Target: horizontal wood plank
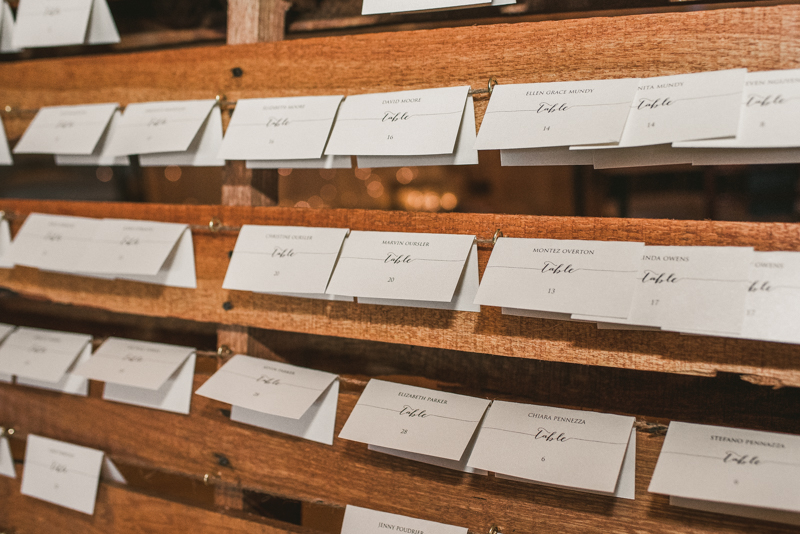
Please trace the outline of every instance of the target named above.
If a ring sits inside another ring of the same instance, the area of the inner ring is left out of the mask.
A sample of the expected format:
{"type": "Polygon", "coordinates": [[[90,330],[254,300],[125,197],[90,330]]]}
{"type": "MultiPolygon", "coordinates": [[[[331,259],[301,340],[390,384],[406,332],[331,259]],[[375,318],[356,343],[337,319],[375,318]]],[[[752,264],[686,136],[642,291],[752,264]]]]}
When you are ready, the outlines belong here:
{"type": "MultiPolygon", "coordinates": [[[[756,70],[796,68],[800,63],[800,5],[736,8],[705,11],[519,23],[318,38],[243,45],[4,63],[0,63],[0,108],[34,109],[41,106],[109,102],[127,103],[155,100],[210,98],[223,94],[229,98],[365,93],[469,84],[475,88],[484,88],[490,76],[497,76],[499,83],[516,83],[651,76],[741,67],[756,70]],[[241,68],[243,76],[234,78],[231,68],[241,68]]],[[[33,114],[3,116],[9,138],[19,138],[33,114]]],[[[488,98],[476,98],[477,116],[480,123],[488,98]]]]}
{"type": "MultiPolygon", "coordinates": [[[[484,307],[482,313],[458,312],[299,299],[225,290],[221,287],[237,232],[194,231],[198,289],[189,290],[121,281],[110,281],[50,273],[22,267],[0,271],[0,286],[32,298],[126,313],[368,340],[569,363],[708,376],[721,372],[738,373],[757,383],[776,386],[800,386],[800,346],[669,333],[598,330],[591,324],[552,321],[501,315],[499,308],[484,307]]],[[[384,211],[158,205],[0,200],[0,208],[21,216],[32,211],[99,217],[118,217],[181,222],[204,225],[213,217],[234,228],[245,223],[352,228],[356,230],[402,231],[474,234],[486,240],[500,227],[506,236],[638,241],[653,245],[726,245],[753,246],[760,250],[798,250],[800,246],[800,225],[781,223],[745,223],[517,216],[473,214],[431,214],[384,211]]],[[[481,270],[485,267],[491,248],[479,248],[481,270]]]]}
{"type": "MultiPolygon", "coordinates": [[[[789,532],[789,528],[767,523],[684,510],[670,506],[667,497],[646,492],[664,438],[638,432],[636,500],[631,501],[498,479],[492,476],[468,475],[369,451],[366,445],[337,439],[331,447],[231,422],[225,412],[230,406],[194,395],[191,416],[170,414],[104,401],[98,398],[80,398],[0,383],[0,422],[13,421],[16,442],[33,433],[105,450],[114,461],[185,475],[200,480],[208,473],[212,484],[257,491],[303,502],[317,502],[340,507],[351,504],[467,527],[474,533],[484,533],[495,524],[505,533],[537,532],[555,524],[564,532],[676,533],[789,532]],[[229,465],[221,468],[217,455],[224,455],[229,465]]],[[[345,383],[339,402],[336,429],[337,436],[361,392],[345,383]]],[[[209,375],[196,375],[197,388],[209,375]]]]}

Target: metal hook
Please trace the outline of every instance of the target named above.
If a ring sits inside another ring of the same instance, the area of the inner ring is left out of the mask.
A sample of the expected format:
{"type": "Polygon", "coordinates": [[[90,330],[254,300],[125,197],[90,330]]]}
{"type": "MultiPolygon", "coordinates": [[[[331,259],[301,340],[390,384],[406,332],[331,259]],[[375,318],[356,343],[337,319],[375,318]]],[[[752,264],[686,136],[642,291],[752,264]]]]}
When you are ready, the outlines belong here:
{"type": "Polygon", "coordinates": [[[495,245],[497,241],[500,237],[504,237],[502,230],[498,228],[493,235],[492,240],[492,245],[495,245]]]}
{"type": "Polygon", "coordinates": [[[492,525],[494,526],[491,526],[488,532],[488,534],[502,534],[502,532],[501,531],[497,525],[492,525]]]}
{"type": "Polygon", "coordinates": [[[0,426],[0,438],[9,437],[13,436],[15,433],[15,429],[11,428],[7,428],[2,426],[0,426]]]}
{"type": "Polygon", "coordinates": [[[221,229],[222,225],[222,222],[217,218],[213,218],[209,221],[208,226],[209,230],[213,232],[217,232],[221,229]]]}
{"type": "Polygon", "coordinates": [[[469,95],[482,94],[488,94],[491,96],[493,89],[497,84],[497,80],[496,76],[490,76],[486,89],[470,89],[468,92],[469,95]]]}
{"type": "Polygon", "coordinates": [[[493,89],[497,84],[497,80],[496,76],[490,76],[490,77],[488,81],[488,94],[491,96],[493,89]]]}

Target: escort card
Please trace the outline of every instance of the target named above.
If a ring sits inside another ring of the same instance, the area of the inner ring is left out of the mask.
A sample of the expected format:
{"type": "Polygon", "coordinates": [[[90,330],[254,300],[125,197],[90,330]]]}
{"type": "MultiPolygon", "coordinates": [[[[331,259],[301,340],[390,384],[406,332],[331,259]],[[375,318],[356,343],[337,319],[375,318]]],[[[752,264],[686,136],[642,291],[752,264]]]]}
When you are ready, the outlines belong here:
{"type": "Polygon", "coordinates": [[[345,241],[341,254],[326,293],[331,294],[361,297],[443,302],[451,302],[476,236],[436,234],[353,231],[345,241]]]}
{"type": "Polygon", "coordinates": [[[476,148],[480,150],[532,148],[595,144],[619,143],[639,80],[632,78],[622,79],[505,85],[497,85],[493,90],[477,139],[476,148]]]}
{"type": "Polygon", "coordinates": [[[16,479],[16,470],[8,439],[5,436],[0,438],[0,476],[4,476],[10,478],[16,479]]]}
{"type": "MultiPolygon", "coordinates": [[[[800,509],[797,495],[800,488],[800,436],[677,422],[671,422],[652,477],[648,491],[679,498],[797,513],[800,509]]],[[[772,520],[781,520],[780,514],[775,517],[764,517],[772,520]]],[[[800,518],[795,514],[794,522],[800,518]]],[[[729,512],[735,513],[734,507],[729,512]]]]}
{"type": "Polygon", "coordinates": [[[280,169],[284,168],[299,169],[347,169],[352,168],[352,160],[350,156],[322,156],[324,157],[314,159],[292,160],[246,160],[246,168],[251,169],[280,169]]]}
{"type": "Polygon", "coordinates": [[[475,150],[476,130],[473,96],[468,96],[453,154],[410,156],[357,156],[358,168],[376,168],[414,166],[462,165],[475,165],[479,164],[477,148],[475,150]]]}
{"type": "Polygon", "coordinates": [[[19,48],[48,47],[87,44],[101,44],[116,43],[121,40],[106,0],[20,0],[18,8],[14,34],[13,47],[19,48]]]}
{"type": "Polygon", "coordinates": [[[176,245],[169,254],[156,275],[118,275],[116,278],[172,287],[193,288],[197,287],[193,244],[191,230],[187,228],[180,236],[176,245]]]}
{"type": "Polygon", "coordinates": [[[629,320],[619,322],[658,327],[667,330],[687,333],[733,335],[741,332],[753,253],[752,248],[743,247],[709,247],[697,246],[675,247],[647,246],[644,250],[629,320]]]}
{"type": "Polygon", "coordinates": [[[800,344],[800,330],[796,321],[800,315],[800,260],[800,252],[753,252],[754,259],[750,274],[748,290],[745,302],[745,313],[741,333],[738,337],[750,339],[800,344]]]}
{"type": "Polygon", "coordinates": [[[84,513],[93,515],[100,474],[104,456],[102,451],[80,446],[35,435],[28,434],[21,488],[22,494],[84,513]]]}
{"type": "Polygon", "coordinates": [[[462,527],[457,527],[419,519],[347,505],[344,518],[341,534],[384,534],[388,531],[399,532],[410,534],[467,534],[469,529],[462,527]]]}
{"type": "Polygon", "coordinates": [[[63,154],[86,155],[92,154],[118,106],[116,103],[69,106],[41,107],[14,149],[14,154],[63,154]]]}
{"type": "Polygon", "coordinates": [[[9,165],[13,165],[13,159],[9,147],[5,131],[4,126],[0,120],[0,165],[6,166],[9,165]]]}
{"type": "Polygon", "coordinates": [[[55,154],[55,161],[56,165],[73,166],[125,166],[130,164],[130,158],[127,156],[115,156],[109,150],[110,140],[116,133],[121,117],[121,111],[117,110],[113,113],[107,128],[101,136],[93,152],[88,155],[75,155],[55,154]]]}
{"type": "Polygon", "coordinates": [[[527,480],[576,489],[614,494],[619,483],[622,466],[631,438],[634,421],[633,417],[498,401],[494,401],[481,427],[476,445],[468,462],[470,466],[527,480]]]}
{"type": "Polygon", "coordinates": [[[332,445],[339,389],[337,376],[333,374],[243,355],[235,355],[197,390],[197,394],[232,405],[231,420],[237,421],[315,441],[332,445]]]}
{"type": "Polygon", "coordinates": [[[669,143],[680,141],[732,137],[736,136],[746,69],[728,70],[647,78],[641,79],[618,147],[631,147],[669,143]]]}
{"type": "Polygon", "coordinates": [[[19,377],[48,383],[52,386],[63,381],[68,371],[86,348],[90,346],[92,337],[87,335],[32,328],[22,327],[10,334],[0,346],[0,371],[19,377]]]}
{"type": "Polygon", "coordinates": [[[504,150],[500,150],[501,162],[501,166],[549,166],[572,165],[592,165],[594,162],[594,150],[570,150],[569,147],[549,147],[543,148],[504,150]]]}
{"type": "Polygon", "coordinates": [[[74,371],[78,366],[89,359],[92,354],[92,345],[90,341],[82,350],[77,358],[71,365],[59,381],[54,383],[40,380],[17,376],[16,381],[17,385],[27,386],[41,389],[45,389],[62,393],[80,396],[88,396],[89,390],[89,383],[88,379],[75,374],[74,371]]]}
{"type": "Polygon", "coordinates": [[[193,247],[188,247],[191,243],[191,233],[186,224],[120,219],[104,219],[97,226],[92,237],[92,248],[87,252],[81,271],[125,278],[132,277],[137,280],[148,282],[158,282],[157,277],[163,273],[164,282],[169,271],[181,272],[181,279],[169,284],[184,287],[196,287],[196,278],[194,268],[193,247]],[[179,266],[184,269],[176,268],[175,262],[181,262],[179,266]],[[172,262],[167,263],[172,255],[172,262]],[[187,264],[192,268],[186,270],[187,264]]]}
{"type": "Polygon", "coordinates": [[[116,134],[110,141],[109,152],[115,155],[125,155],[182,152],[187,151],[216,104],[215,100],[194,100],[190,101],[176,101],[137,103],[128,104],[123,115],[116,134]]]}
{"type": "Polygon", "coordinates": [[[595,169],[607,169],[665,165],[688,164],[692,163],[694,150],[677,148],[669,144],[663,144],[638,147],[620,148],[612,150],[593,150],[593,165],[595,169]]]}
{"type": "Polygon", "coordinates": [[[742,148],[722,149],[697,148],[690,151],[692,165],[743,165],[800,163],[800,148],[778,148],[746,149],[742,148]]]}
{"type": "MultiPolygon", "coordinates": [[[[16,329],[16,326],[10,325],[4,323],[0,323],[0,344],[8,337],[8,335],[16,329]]],[[[12,381],[12,375],[0,372],[0,382],[11,383],[12,381]]]]}
{"type": "Polygon", "coordinates": [[[800,135],[795,127],[796,119],[800,113],[800,69],[756,72],[747,72],[745,79],[745,88],[741,105],[741,115],[735,139],[677,142],[675,146],[695,148],[763,148],[800,147],[800,135]]]}
{"type": "Polygon", "coordinates": [[[9,221],[0,216],[0,268],[4,268],[9,269],[15,267],[11,256],[11,248],[12,242],[9,221]]]}
{"type": "Polygon", "coordinates": [[[496,242],[484,274],[475,302],[483,305],[551,312],[597,315],[605,317],[624,318],[628,316],[635,288],[635,277],[638,272],[644,243],[628,242],[500,238],[496,242]]]}
{"type": "Polygon", "coordinates": [[[386,448],[452,460],[461,460],[489,404],[489,400],[470,397],[372,379],[367,385],[339,435],[340,438],[386,448]]]}
{"type": "Polygon", "coordinates": [[[11,259],[14,264],[45,270],[68,273],[78,273],[84,265],[85,257],[92,247],[91,239],[100,220],[90,218],[32,213],[26,217],[11,246],[11,259]]]}
{"type": "Polygon", "coordinates": [[[185,151],[145,154],[139,155],[140,166],[148,167],[174,165],[181,166],[206,167],[217,167],[224,166],[226,160],[216,157],[223,142],[223,133],[221,111],[219,106],[214,106],[192,141],[185,151]]]}
{"type": "Polygon", "coordinates": [[[231,119],[219,155],[223,160],[317,160],[321,158],[343,95],[279,98],[239,99],[231,119]]]}
{"type": "Polygon", "coordinates": [[[179,368],[196,350],[194,348],[110,337],[98,348],[90,360],[78,367],[75,372],[90,379],[154,391],[159,390],[179,368]]]}
{"type": "Polygon", "coordinates": [[[473,244],[466,261],[466,265],[450,302],[439,302],[408,300],[386,299],[359,297],[358,303],[365,304],[410,307],[463,311],[480,312],[480,305],[473,303],[479,287],[479,272],[477,244],[473,244]]]}
{"type": "Polygon", "coordinates": [[[456,87],[349,96],[341,106],[324,154],[368,156],[404,156],[453,153],[464,111],[469,86],[456,87]]]}
{"type": "Polygon", "coordinates": [[[324,294],[347,233],[348,229],[244,225],[239,233],[223,284],[223,289],[248,291],[264,293],[303,293],[324,294]]]}
{"type": "Polygon", "coordinates": [[[103,399],[106,400],[188,415],[190,410],[196,360],[196,354],[192,353],[170,376],[157,390],[137,387],[111,382],[105,383],[103,399]]]}
{"type": "Polygon", "coordinates": [[[21,51],[13,46],[14,26],[14,16],[10,6],[5,0],[0,3],[0,53],[15,53],[21,51]]]}

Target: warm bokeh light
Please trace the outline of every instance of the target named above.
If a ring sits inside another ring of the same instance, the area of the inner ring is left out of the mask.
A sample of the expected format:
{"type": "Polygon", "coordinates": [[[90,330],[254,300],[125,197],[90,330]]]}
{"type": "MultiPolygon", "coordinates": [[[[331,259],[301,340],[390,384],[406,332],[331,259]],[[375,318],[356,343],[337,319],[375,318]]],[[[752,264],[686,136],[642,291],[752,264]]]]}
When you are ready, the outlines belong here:
{"type": "Polygon", "coordinates": [[[325,204],[323,200],[320,196],[314,195],[308,199],[308,204],[311,208],[315,208],[316,209],[324,207],[325,204]]]}
{"type": "Polygon", "coordinates": [[[408,194],[406,198],[406,208],[412,210],[417,211],[422,209],[424,202],[424,195],[420,191],[416,190],[411,190],[408,194]]]}
{"type": "Polygon", "coordinates": [[[278,169],[278,174],[281,176],[288,176],[292,174],[293,169],[284,168],[282,169],[278,169]]]}
{"type": "Polygon", "coordinates": [[[377,180],[373,180],[367,184],[367,193],[373,198],[378,198],[382,196],[384,192],[384,188],[381,182],[377,180]]]}
{"type": "Polygon", "coordinates": [[[96,176],[98,180],[105,183],[110,181],[113,177],[113,171],[110,167],[105,166],[101,167],[98,167],[96,171],[96,176]]]}
{"type": "Polygon", "coordinates": [[[182,172],[181,168],[177,166],[173,165],[168,165],[170,166],[165,167],[164,174],[167,180],[173,182],[177,182],[181,178],[182,172]]]}
{"type": "Polygon", "coordinates": [[[361,180],[366,180],[370,177],[371,173],[371,169],[367,168],[365,169],[361,168],[357,168],[354,172],[356,177],[361,180]]]}
{"type": "Polygon", "coordinates": [[[329,202],[333,201],[336,198],[337,192],[336,186],[332,184],[326,184],[322,186],[320,192],[320,196],[324,201],[329,202]]]}
{"type": "Polygon", "coordinates": [[[408,167],[404,167],[397,170],[396,177],[398,182],[405,185],[410,183],[414,178],[414,174],[412,170],[408,167]]]}
{"type": "Polygon", "coordinates": [[[455,194],[450,192],[446,192],[441,197],[441,206],[444,210],[451,211],[456,208],[458,204],[458,200],[455,194]]]}
{"type": "Polygon", "coordinates": [[[299,208],[309,208],[310,206],[308,202],[304,201],[297,201],[299,202],[295,203],[294,207],[299,208]]]}
{"type": "Polygon", "coordinates": [[[440,197],[436,193],[432,192],[427,192],[424,196],[424,209],[427,211],[437,211],[440,206],[440,197]]]}
{"type": "Polygon", "coordinates": [[[326,180],[331,180],[335,178],[337,173],[336,169],[321,169],[320,168],[319,173],[322,178],[326,180]]]}

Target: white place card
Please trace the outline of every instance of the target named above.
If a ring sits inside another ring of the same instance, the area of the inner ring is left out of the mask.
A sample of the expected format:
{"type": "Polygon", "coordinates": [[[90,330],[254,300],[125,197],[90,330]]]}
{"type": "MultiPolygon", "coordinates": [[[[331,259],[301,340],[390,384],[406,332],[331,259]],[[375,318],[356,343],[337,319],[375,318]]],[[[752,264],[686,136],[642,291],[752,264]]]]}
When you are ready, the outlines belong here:
{"type": "Polygon", "coordinates": [[[469,461],[471,466],[518,478],[559,486],[614,495],[619,482],[622,466],[631,438],[634,421],[633,417],[499,401],[494,401],[481,426],[478,439],[469,461]]]}
{"type": "Polygon", "coordinates": [[[78,366],[75,373],[93,380],[145,389],[153,391],[159,390],[189,357],[197,350],[195,348],[110,337],[99,347],[88,361],[78,366]]]}
{"type": "Polygon", "coordinates": [[[597,315],[612,318],[626,318],[629,314],[635,287],[635,276],[639,272],[643,243],[629,242],[501,238],[496,242],[484,274],[475,302],[484,305],[560,313],[597,315]]]}
{"type": "Polygon", "coordinates": [[[89,155],[93,153],[101,137],[106,130],[118,105],[117,103],[46,107],[41,107],[14,149],[14,154],[60,154],[89,155]]]}
{"type": "Polygon", "coordinates": [[[4,166],[13,165],[13,158],[10,151],[4,126],[1,120],[0,122],[0,165],[4,166]]]}
{"type": "Polygon", "coordinates": [[[474,303],[479,287],[479,272],[477,244],[473,244],[468,255],[466,265],[450,302],[440,302],[379,298],[359,297],[358,303],[365,304],[410,307],[436,309],[475,312],[480,312],[480,305],[474,303]]]}
{"type": "Polygon", "coordinates": [[[347,229],[276,226],[244,225],[239,233],[223,284],[223,289],[269,293],[324,294],[348,231],[347,229]]]}
{"type": "Polygon", "coordinates": [[[0,268],[5,268],[9,269],[14,267],[11,251],[12,241],[10,227],[8,220],[4,218],[0,218],[0,268]]]}
{"type": "Polygon", "coordinates": [[[397,13],[416,11],[424,11],[444,9],[459,7],[484,6],[492,5],[492,0],[434,0],[430,1],[418,0],[363,0],[362,5],[362,15],[367,15],[397,13]]]}
{"type": "Polygon", "coordinates": [[[768,164],[781,164],[800,163],[800,148],[779,148],[747,149],[743,148],[721,149],[697,148],[690,151],[692,165],[745,165],[768,164]]]}
{"type": "Polygon", "coordinates": [[[16,470],[8,439],[5,437],[0,437],[0,476],[4,476],[10,478],[16,479],[16,470]]]}
{"type": "Polygon", "coordinates": [[[326,155],[389,156],[402,156],[444,154],[453,154],[465,107],[469,86],[454,87],[349,96],[342,104],[325,151],[326,155]]]}
{"type": "Polygon", "coordinates": [[[92,353],[92,344],[88,342],[77,358],[67,370],[60,380],[54,383],[40,380],[17,376],[16,380],[16,384],[26,386],[79,396],[88,396],[89,392],[89,383],[88,379],[75,374],[74,371],[78,366],[89,359],[92,353]]]}
{"type": "Polygon", "coordinates": [[[360,297],[443,302],[451,303],[476,236],[437,234],[353,231],[345,241],[340,257],[326,292],[330,294],[360,297]]]}
{"type": "Polygon", "coordinates": [[[194,100],[190,101],[174,101],[139,103],[128,104],[122,117],[115,136],[110,140],[109,153],[116,155],[126,155],[183,152],[187,151],[216,104],[215,100],[194,100]]]}
{"type": "Polygon", "coordinates": [[[91,218],[31,213],[26,217],[11,246],[10,257],[14,264],[46,270],[67,273],[79,273],[84,264],[85,257],[92,248],[92,237],[100,220],[91,218]]]}
{"type": "Polygon", "coordinates": [[[738,337],[749,339],[800,344],[800,327],[797,322],[800,315],[800,252],[754,252],[752,268],[750,274],[748,290],[745,302],[745,313],[741,333],[738,337]]]}
{"type": "Polygon", "coordinates": [[[453,154],[408,156],[357,156],[357,167],[362,168],[376,168],[414,166],[468,165],[475,165],[479,164],[478,151],[475,147],[476,131],[474,101],[472,96],[468,96],[453,154]]]}
{"type": "Polygon", "coordinates": [[[629,319],[618,322],[647,326],[659,327],[665,330],[701,334],[735,335],[741,331],[745,311],[748,283],[753,256],[753,249],[745,247],[722,247],[688,246],[683,247],[647,246],[644,250],[629,319]]]}
{"type": "Polygon", "coordinates": [[[464,527],[459,527],[383,512],[347,505],[344,518],[341,534],[384,534],[388,532],[399,532],[411,534],[468,534],[468,529],[464,527]]]}
{"type": "Polygon", "coordinates": [[[225,160],[217,156],[223,141],[222,117],[219,106],[214,106],[186,151],[145,154],[139,156],[140,165],[144,167],[165,166],[170,165],[200,167],[219,167],[224,166],[225,160]]]}
{"type": "Polygon", "coordinates": [[[0,346],[0,371],[19,377],[31,379],[49,383],[54,385],[62,380],[81,354],[91,343],[92,337],[88,335],[54,331],[36,328],[20,327],[10,334],[0,346]]]}
{"type": "Polygon", "coordinates": [[[93,515],[104,452],[31,434],[27,437],[27,443],[21,488],[22,494],[87,514],[93,515]]]}
{"type": "Polygon", "coordinates": [[[188,415],[190,410],[196,360],[196,354],[192,353],[157,390],[132,386],[111,382],[106,382],[102,399],[148,408],[188,415]]]}
{"type": "MultiPolygon", "coordinates": [[[[16,328],[16,326],[10,325],[4,323],[0,323],[0,343],[8,337],[16,328]]],[[[0,382],[11,383],[13,377],[12,375],[0,372],[0,382]]]]}
{"type": "Polygon", "coordinates": [[[596,144],[616,143],[620,141],[639,80],[632,78],[621,79],[523,84],[497,85],[494,89],[483,120],[476,144],[478,150],[536,148],[596,144]]]}
{"type": "Polygon", "coordinates": [[[551,166],[574,165],[592,165],[594,162],[594,151],[590,150],[570,150],[569,147],[548,147],[542,148],[503,150],[500,151],[501,161],[501,166],[551,166]]]}
{"type": "Polygon", "coordinates": [[[21,50],[13,46],[13,41],[14,29],[15,25],[14,16],[10,6],[5,0],[0,3],[0,53],[15,53],[21,50]]]}
{"type": "Polygon", "coordinates": [[[246,168],[251,169],[282,169],[286,168],[293,169],[348,169],[352,168],[352,160],[350,156],[340,156],[324,156],[320,158],[313,159],[281,160],[246,160],[246,168]]]}
{"type": "Polygon", "coordinates": [[[176,245],[169,254],[156,275],[118,275],[117,278],[127,280],[171,287],[188,288],[197,288],[194,251],[191,230],[187,229],[180,236],[176,245]]]}
{"type": "Polygon", "coordinates": [[[88,155],[77,155],[55,154],[55,165],[72,166],[125,166],[130,165],[130,160],[129,156],[117,156],[109,152],[110,140],[116,133],[122,115],[121,111],[117,110],[113,113],[107,128],[101,136],[95,147],[94,151],[88,155]]]}
{"type": "MultiPolygon", "coordinates": [[[[669,165],[688,164],[692,163],[694,150],[681,148],[676,148],[669,144],[661,144],[648,146],[621,148],[610,150],[593,150],[593,165],[595,169],[606,169],[669,165]]],[[[577,149],[573,152],[582,152],[577,149]]]]}
{"type": "Polygon", "coordinates": [[[340,438],[391,449],[452,460],[461,460],[490,402],[486,399],[482,399],[372,379],[367,385],[339,435],[340,438]]]}
{"type": "Polygon", "coordinates": [[[343,95],[280,98],[240,99],[232,116],[221,148],[219,152],[219,157],[226,160],[319,160],[322,156],[343,95]]]}
{"type": "Polygon", "coordinates": [[[15,48],[49,47],[88,44],[107,44],[120,42],[120,38],[115,24],[106,0],[21,0],[18,7],[13,44],[15,48]]]}
{"type": "MultiPolygon", "coordinates": [[[[758,508],[793,513],[794,525],[800,520],[800,503],[797,498],[800,486],[800,436],[677,422],[671,422],[654,471],[648,491],[677,498],[758,508]]],[[[775,521],[784,519],[780,513],[761,518],[775,521]]],[[[731,507],[724,511],[736,514],[736,507],[731,507]]]]}
{"type": "Polygon", "coordinates": [[[747,72],[745,79],[745,88],[741,105],[741,115],[735,139],[697,141],[677,142],[675,146],[695,148],[795,148],[800,147],[800,135],[794,127],[800,114],[800,69],[771,71],[747,72]]]}

